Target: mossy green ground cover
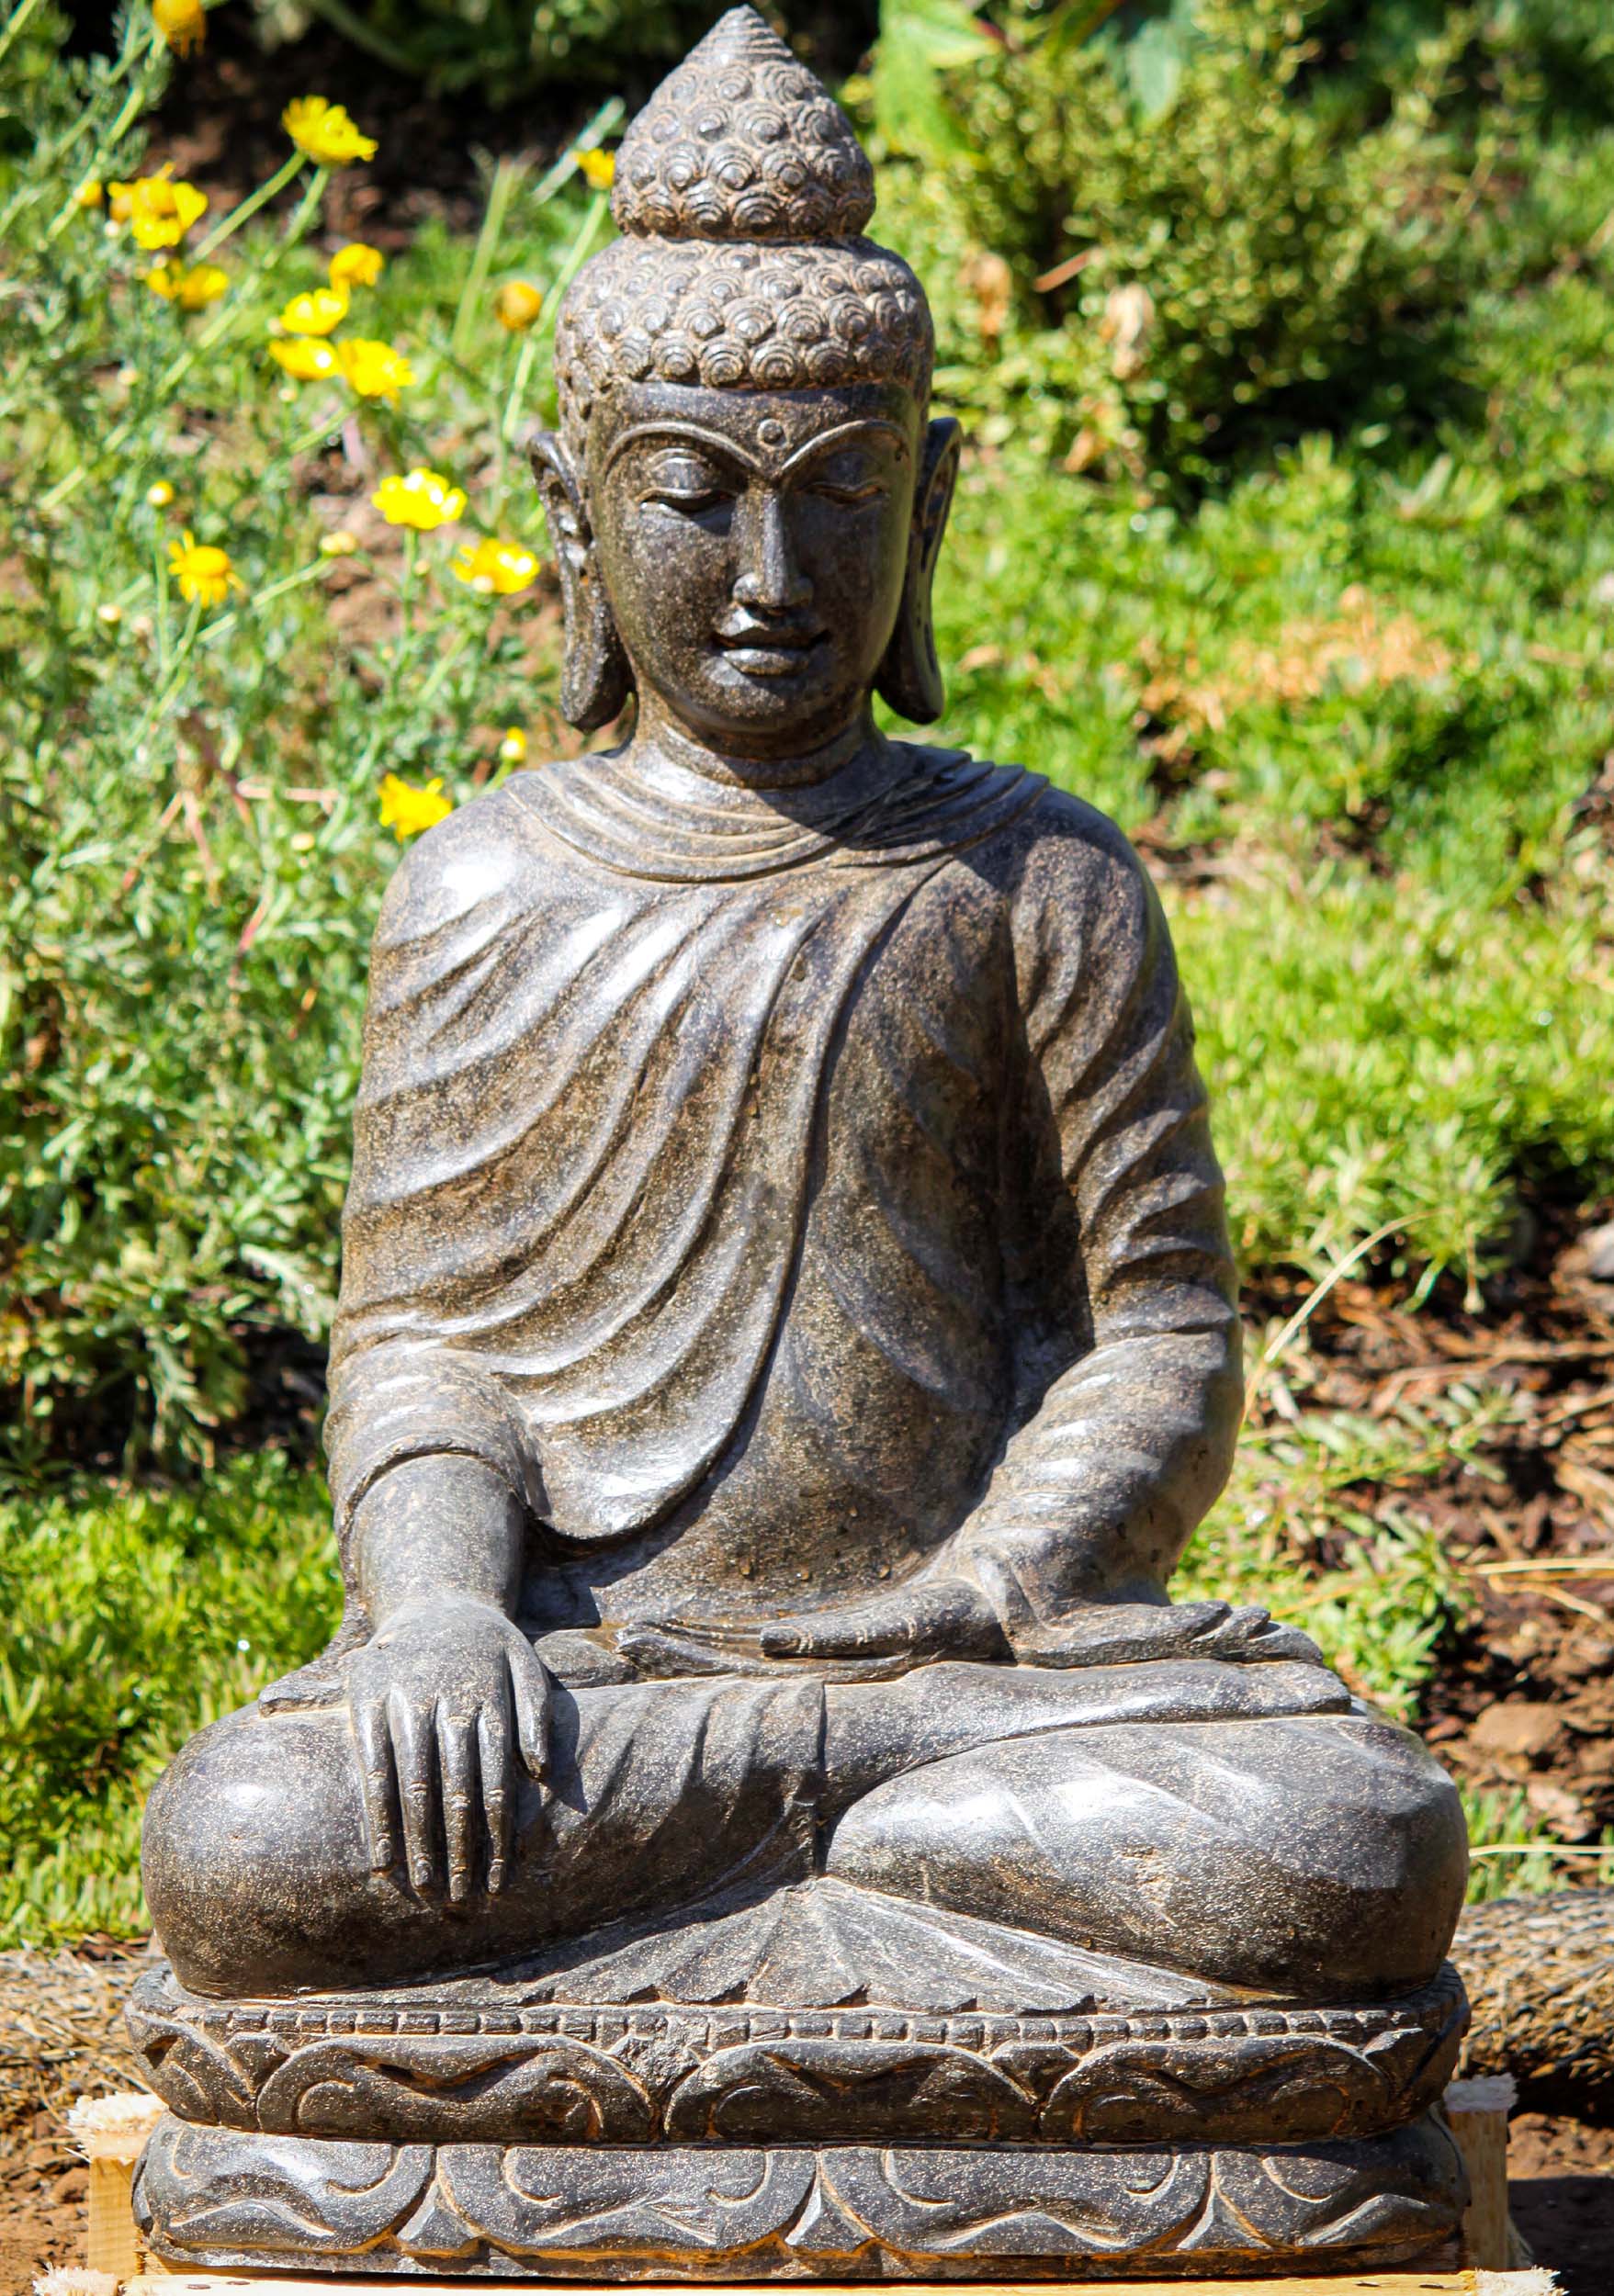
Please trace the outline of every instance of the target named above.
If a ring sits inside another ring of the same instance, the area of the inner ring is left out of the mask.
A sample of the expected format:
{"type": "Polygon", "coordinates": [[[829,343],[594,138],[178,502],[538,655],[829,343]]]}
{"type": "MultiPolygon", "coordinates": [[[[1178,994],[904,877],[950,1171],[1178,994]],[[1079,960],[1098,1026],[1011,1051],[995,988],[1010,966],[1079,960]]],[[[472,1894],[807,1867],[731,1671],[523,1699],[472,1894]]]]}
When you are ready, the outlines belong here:
{"type": "MultiPolygon", "coordinates": [[[[1489,254],[1439,313],[1443,388],[1401,409],[1383,377],[1317,426],[1278,423],[1217,472],[1061,471],[1086,368],[1044,391],[1030,323],[1012,320],[1000,352],[966,341],[967,203],[932,215],[893,178],[891,232],[939,286],[947,388],[977,428],[939,596],[952,741],[1033,765],[1120,818],[1158,868],[1197,1012],[1241,1256],[1258,1298],[1319,1282],[1370,1238],[1374,1274],[1413,1303],[1484,1302],[1543,1199],[1592,1207],[1614,1192],[1614,425],[1606,375],[1614,313],[1608,123],[1545,117],[1525,100],[1467,215],[1489,254]]],[[[243,1400],[241,1328],[328,1316],[367,931],[397,847],[376,824],[374,779],[387,765],[468,798],[510,719],[548,737],[553,634],[542,611],[485,630],[438,572],[411,654],[397,653],[399,562],[378,544],[358,562],[380,605],[354,638],[337,633],[317,579],[254,605],[343,512],[329,463],[308,465],[309,406],[265,383],[263,326],[285,296],[322,277],[323,243],[241,277],[243,320],[186,378],[187,405],[141,411],[125,469],[94,468],[68,521],[6,505],[18,576],[0,598],[6,684],[4,1210],[7,1236],[0,1359],[30,1414],[0,1528],[0,1941],[141,1928],[136,1865],[141,1795],[185,1735],[321,1645],[339,1607],[322,1483],[276,1453],[207,1454],[243,1400]],[[250,587],[175,713],[184,740],[146,741],[152,562],[168,535],[142,493],[171,471],[207,536],[227,535],[250,587]],[[55,1476],[50,1431],[114,1399],[145,1480],[55,1476]],[[321,816],[286,793],[293,783],[332,793],[321,816]],[[235,803],[215,767],[270,793],[235,803]],[[203,827],[163,808],[188,789],[203,827]]],[[[1306,1626],[1360,1690],[1416,1722],[1472,1587],[1424,1501],[1459,1468],[1484,1477],[1518,1400],[1479,1382],[1371,1416],[1308,1406],[1257,1420],[1231,1489],[1189,1554],[1182,1588],[1263,1601],[1306,1626]]],[[[523,345],[459,301],[472,250],[430,225],[392,258],[364,325],[408,348],[421,380],[399,410],[364,409],[374,468],[427,460],[468,484],[479,525],[543,541],[504,423],[523,345]]],[[[40,491],[98,452],[88,396],[73,432],[46,439],[43,389],[122,390],[90,254],[65,259],[24,380],[0,407],[5,461],[40,491]]],[[[514,195],[487,277],[554,276],[588,211],[580,191],[543,208],[514,195]]],[[[198,325],[119,285],[147,364],[181,356],[198,325]]],[[[1535,1836],[1541,1819],[1500,1805],[1477,1811],[1482,1832],[1535,1836]]],[[[1506,1871],[1537,1885],[1559,1871],[1542,1858],[1506,1871]]]]}

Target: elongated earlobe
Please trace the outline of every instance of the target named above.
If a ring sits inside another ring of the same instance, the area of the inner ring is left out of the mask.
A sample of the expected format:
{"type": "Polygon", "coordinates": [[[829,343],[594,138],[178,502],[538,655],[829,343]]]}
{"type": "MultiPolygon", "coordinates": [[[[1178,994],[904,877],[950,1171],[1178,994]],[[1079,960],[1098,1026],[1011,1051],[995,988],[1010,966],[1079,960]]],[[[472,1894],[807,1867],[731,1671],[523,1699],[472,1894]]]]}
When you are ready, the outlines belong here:
{"type": "Polygon", "coordinates": [[[565,620],[565,644],[560,692],[560,710],[570,725],[590,732],[611,722],[623,709],[633,686],[630,670],[598,571],[592,535],[577,478],[560,438],[547,432],[533,445],[532,464],[556,553],[560,576],[565,620]]]}
{"type": "Polygon", "coordinates": [[[875,681],[876,691],[894,711],[915,723],[931,723],[940,716],[946,698],[935,644],[931,598],[933,577],[958,472],[962,435],[958,423],[951,418],[938,418],[929,423],[915,500],[907,573],[896,627],[875,681]]]}

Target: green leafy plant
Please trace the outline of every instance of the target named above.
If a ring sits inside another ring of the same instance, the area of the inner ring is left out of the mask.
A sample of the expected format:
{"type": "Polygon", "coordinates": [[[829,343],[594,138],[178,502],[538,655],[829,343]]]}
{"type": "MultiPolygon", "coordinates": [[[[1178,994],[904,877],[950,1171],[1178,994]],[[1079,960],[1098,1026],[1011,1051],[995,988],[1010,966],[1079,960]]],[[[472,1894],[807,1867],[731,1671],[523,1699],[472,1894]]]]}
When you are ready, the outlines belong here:
{"type": "Polygon", "coordinates": [[[141,122],[169,67],[144,6],[127,14],[118,56],[84,65],[56,56],[64,21],[48,7],[15,12],[0,67],[11,126],[0,159],[0,222],[11,345],[0,400],[9,479],[0,507],[0,1386],[13,1398],[13,1458],[56,1446],[205,1456],[212,1426],[240,1408],[253,1330],[288,1323],[317,1338],[331,1311],[367,939],[397,841],[524,754],[529,724],[553,731],[536,519],[519,451],[557,288],[607,228],[605,194],[586,189],[570,153],[540,182],[507,165],[490,181],[489,228],[449,297],[412,285],[434,264],[433,242],[387,276],[374,250],[341,251],[321,222],[330,172],[374,149],[339,111],[296,108],[287,164],[219,222],[191,186],[138,172],[141,122]],[[530,278],[511,324],[499,324],[495,290],[518,265],[530,278]],[[403,470],[446,468],[436,496],[394,494],[403,470]]]}

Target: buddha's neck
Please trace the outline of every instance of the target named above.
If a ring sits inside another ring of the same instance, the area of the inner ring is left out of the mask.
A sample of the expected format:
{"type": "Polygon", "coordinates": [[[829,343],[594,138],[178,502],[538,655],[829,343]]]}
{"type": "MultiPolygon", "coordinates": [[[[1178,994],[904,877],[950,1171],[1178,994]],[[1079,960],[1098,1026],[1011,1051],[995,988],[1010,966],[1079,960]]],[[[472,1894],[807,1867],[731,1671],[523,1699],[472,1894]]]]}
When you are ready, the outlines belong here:
{"type": "Polygon", "coordinates": [[[649,769],[653,778],[668,767],[735,789],[763,793],[809,789],[830,779],[861,757],[872,760],[888,754],[889,748],[866,704],[849,724],[825,742],[786,755],[760,757],[743,755],[703,743],[673,717],[656,695],[643,692],[639,699],[637,722],[626,753],[627,764],[649,769]]]}

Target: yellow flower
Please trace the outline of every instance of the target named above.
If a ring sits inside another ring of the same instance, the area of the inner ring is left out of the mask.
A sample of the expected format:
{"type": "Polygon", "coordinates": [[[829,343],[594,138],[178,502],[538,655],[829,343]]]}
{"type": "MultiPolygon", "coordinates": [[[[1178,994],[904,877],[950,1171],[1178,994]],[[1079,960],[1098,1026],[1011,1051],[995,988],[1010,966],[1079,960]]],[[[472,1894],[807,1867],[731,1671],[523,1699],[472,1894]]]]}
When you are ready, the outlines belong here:
{"type": "Polygon", "coordinates": [[[231,588],[243,588],[226,551],[219,546],[197,544],[193,535],[186,529],[181,543],[170,544],[170,572],[186,602],[211,606],[222,604],[231,588]]]}
{"type": "Polygon", "coordinates": [[[164,509],[169,507],[175,500],[175,489],[169,481],[163,479],[154,482],[148,488],[145,498],[147,504],[153,509],[164,509]]]}
{"type": "Polygon", "coordinates": [[[98,621],[108,628],[116,628],[122,621],[122,609],[116,601],[107,601],[96,607],[96,614],[98,621]]]}
{"type": "Polygon", "coordinates": [[[219,266],[206,263],[187,267],[166,261],[145,275],[145,283],[156,294],[187,310],[200,310],[219,298],[229,289],[228,274],[219,266]]]}
{"type": "Polygon", "coordinates": [[[509,281],[500,287],[495,298],[495,313],[501,324],[511,332],[525,332],[536,322],[543,305],[543,297],[539,290],[526,281],[509,281]]]}
{"type": "Polygon", "coordinates": [[[328,533],[322,537],[319,547],[322,556],[332,558],[347,557],[357,552],[360,546],[357,539],[349,530],[339,528],[328,533]]]}
{"type": "Polygon", "coordinates": [[[328,273],[332,288],[344,292],[356,286],[367,287],[376,284],[384,267],[384,258],[379,250],[365,242],[349,242],[341,247],[331,259],[328,273]]]}
{"type": "Polygon", "coordinates": [[[187,182],[171,180],[171,171],[167,165],[155,175],[110,185],[112,220],[130,223],[138,247],[152,252],[176,245],[209,207],[208,197],[187,182]]]}
{"type": "Polygon", "coordinates": [[[365,398],[385,397],[394,399],[401,388],[415,382],[414,373],[407,359],[387,343],[365,338],[349,338],[334,345],[337,365],[355,393],[365,398]]]}
{"type": "Polygon", "coordinates": [[[597,192],[612,188],[615,177],[615,158],[613,154],[595,149],[577,152],[578,165],[590,187],[597,192]]]}
{"type": "Polygon", "coordinates": [[[349,302],[345,291],[331,287],[322,287],[294,296],[284,307],[280,314],[280,324],[293,335],[322,337],[329,335],[346,315],[349,302]]]}
{"type": "Polygon", "coordinates": [[[463,543],[454,557],[453,570],[458,580],[483,594],[509,595],[528,588],[534,580],[539,564],[536,554],[526,546],[514,542],[486,538],[474,545],[463,543]]]}
{"type": "Polygon", "coordinates": [[[433,827],[454,810],[452,802],[443,795],[441,777],[432,778],[422,791],[389,772],[380,782],[379,821],[382,827],[391,827],[400,844],[433,827]]]}
{"type": "Polygon", "coordinates": [[[169,47],[183,58],[203,44],[206,37],[205,13],[199,0],[152,0],[152,16],[156,28],[169,47]]]}
{"type": "Polygon", "coordinates": [[[87,209],[100,207],[105,201],[105,186],[99,179],[90,178],[81,185],[75,196],[75,202],[78,207],[87,209]]]}
{"type": "Polygon", "coordinates": [[[508,727],[499,746],[498,756],[502,762],[513,764],[523,762],[528,754],[527,737],[522,728],[514,726],[508,727]]]}
{"type": "Polygon", "coordinates": [[[370,500],[389,523],[425,532],[457,520],[466,507],[467,495],[437,472],[418,467],[402,476],[391,474],[383,480],[370,500]]]}
{"type": "Polygon", "coordinates": [[[288,375],[299,381],[310,381],[333,376],[340,371],[337,354],[331,344],[322,340],[296,337],[289,340],[271,342],[268,346],[270,355],[288,375]]]}
{"type": "Polygon", "coordinates": [[[316,95],[293,100],[282,115],[282,126],[298,149],[321,166],[333,167],[371,159],[378,149],[376,142],[360,132],[344,107],[316,95]]]}

